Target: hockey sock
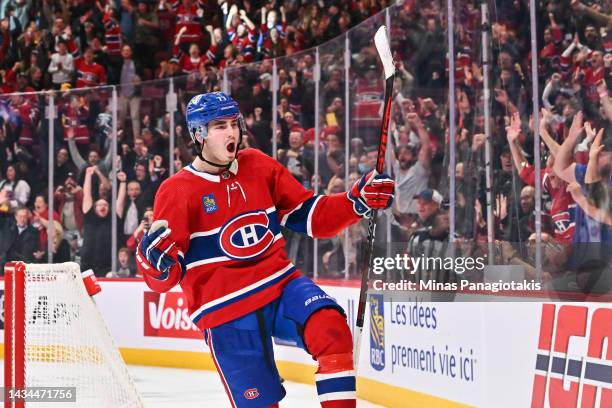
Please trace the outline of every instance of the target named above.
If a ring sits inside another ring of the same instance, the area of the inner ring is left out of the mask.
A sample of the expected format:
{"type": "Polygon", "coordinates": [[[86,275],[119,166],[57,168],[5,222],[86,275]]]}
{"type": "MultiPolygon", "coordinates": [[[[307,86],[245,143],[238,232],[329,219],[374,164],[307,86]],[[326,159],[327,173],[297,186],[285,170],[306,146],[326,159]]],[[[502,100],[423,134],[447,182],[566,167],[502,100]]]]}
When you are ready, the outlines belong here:
{"type": "Polygon", "coordinates": [[[308,319],[304,333],[304,341],[309,351],[318,362],[319,367],[315,376],[318,395],[323,408],[356,408],[356,389],[352,350],[352,338],[350,330],[344,317],[335,309],[321,309],[316,312],[308,319]]]}

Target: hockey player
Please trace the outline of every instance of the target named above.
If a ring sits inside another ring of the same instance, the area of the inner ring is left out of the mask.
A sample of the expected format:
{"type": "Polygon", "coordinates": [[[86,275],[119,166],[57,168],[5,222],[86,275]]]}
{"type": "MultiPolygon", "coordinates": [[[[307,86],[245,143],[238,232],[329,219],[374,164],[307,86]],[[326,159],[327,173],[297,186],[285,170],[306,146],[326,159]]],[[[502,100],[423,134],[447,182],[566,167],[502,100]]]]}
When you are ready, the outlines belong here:
{"type": "Polygon", "coordinates": [[[197,155],[193,162],[162,184],[155,198],[153,224],[137,249],[137,262],[147,284],[155,291],[164,292],[179,284],[187,300],[191,319],[203,332],[232,407],[275,407],[285,395],[273,357],[272,336],[293,342],[306,350],[318,363],[316,382],[321,406],[333,408],[356,407],[351,334],[342,308],[307,277],[302,277],[285,253],[281,226],[318,238],[330,238],[370,214],[372,209],[388,209],[393,199],[394,182],[388,176],[371,172],[356,182],[349,192],[323,196],[304,189],[285,167],[256,149],[240,149],[240,141],[245,129],[244,120],[234,100],[220,91],[196,96],[187,105],[187,124],[197,155]]]}

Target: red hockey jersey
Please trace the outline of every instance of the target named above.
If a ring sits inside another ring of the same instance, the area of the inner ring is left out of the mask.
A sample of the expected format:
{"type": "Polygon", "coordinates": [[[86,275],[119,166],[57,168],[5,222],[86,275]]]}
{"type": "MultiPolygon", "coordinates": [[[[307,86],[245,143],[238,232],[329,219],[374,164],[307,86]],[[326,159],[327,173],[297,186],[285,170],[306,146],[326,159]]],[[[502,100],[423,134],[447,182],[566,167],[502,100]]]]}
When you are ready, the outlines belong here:
{"type": "Polygon", "coordinates": [[[77,72],[76,88],[93,87],[102,85],[106,85],[106,77],[104,68],[100,65],[94,62],[91,64],[87,64],[83,58],[80,58],[76,63],[76,74],[77,72]]]}
{"type": "Polygon", "coordinates": [[[21,120],[21,131],[18,137],[18,143],[23,146],[30,146],[34,144],[38,144],[38,136],[36,129],[39,117],[39,111],[37,106],[32,103],[31,98],[25,97],[18,106],[14,106],[13,108],[21,120]]]}
{"type": "Polygon", "coordinates": [[[228,32],[228,36],[230,41],[238,51],[238,52],[244,56],[244,62],[251,62],[253,58],[254,48],[255,44],[257,40],[257,31],[255,30],[248,29],[247,34],[241,37],[239,37],[235,29],[229,27],[228,32]]]}
{"type": "Polygon", "coordinates": [[[77,97],[75,96],[59,104],[61,116],[61,121],[64,133],[64,141],[68,142],[70,132],[77,144],[89,144],[89,130],[88,126],[89,112],[89,105],[79,106],[77,97]]]}
{"type": "Polygon", "coordinates": [[[206,56],[201,56],[196,59],[191,58],[189,55],[183,55],[179,61],[180,66],[183,72],[187,74],[199,74],[200,70],[200,66],[206,61],[206,56]]]}
{"type": "MultiPolygon", "coordinates": [[[[561,188],[554,188],[550,176],[552,172],[548,167],[541,170],[541,183],[544,194],[550,196],[551,204],[549,213],[552,218],[554,230],[554,236],[558,241],[568,244],[572,242],[575,229],[575,209],[576,205],[570,193],[566,191],[566,186],[564,182],[561,188]]],[[[523,168],[519,174],[522,180],[527,184],[531,186],[535,186],[535,168],[532,164],[523,168]]]]}
{"type": "Polygon", "coordinates": [[[104,28],[104,41],[107,48],[107,53],[109,56],[120,57],[121,53],[122,43],[121,28],[117,21],[112,18],[111,13],[105,13],[103,18],[104,28]]]}
{"type": "MultiPolygon", "coordinates": [[[[201,329],[214,327],[242,316],[259,308],[279,297],[288,282],[301,274],[287,257],[281,226],[319,238],[332,237],[361,219],[355,212],[345,193],[327,196],[318,196],[303,187],[282,165],[258,150],[246,149],[238,154],[238,169],[235,174],[228,171],[218,175],[198,171],[189,165],[162,184],[155,198],[154,220],[167,220],[171,232],[170,237],[176,244],[187,268],[180,283],[187,300],[191,319],[201,329]]],[[[145,281],[154,289],[154,279],[143,270],[145,281]]]]}
{"type": "Polygon", "coordinates": [[[186,28],[186,32],[180,37],[180,43],[200,43],[202,39],[201,18],[198,14],[198,6],[192,5],[188,8],[182,5],[177,8],[175,31],[175,37],[184,26],[186,28]]]}

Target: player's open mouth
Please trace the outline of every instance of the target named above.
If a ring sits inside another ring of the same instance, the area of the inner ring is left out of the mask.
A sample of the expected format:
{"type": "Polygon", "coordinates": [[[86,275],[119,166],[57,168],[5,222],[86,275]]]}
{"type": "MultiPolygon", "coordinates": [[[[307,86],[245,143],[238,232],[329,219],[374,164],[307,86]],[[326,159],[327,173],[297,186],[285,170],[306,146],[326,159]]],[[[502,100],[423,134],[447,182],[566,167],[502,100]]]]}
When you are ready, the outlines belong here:
{"type": "Polygon", "coordinates": [[[226,148],[229,153],[234,153],[236,149],[236,143],[232,142],[230,142],[230,143],[226,145],[226,148]]]}

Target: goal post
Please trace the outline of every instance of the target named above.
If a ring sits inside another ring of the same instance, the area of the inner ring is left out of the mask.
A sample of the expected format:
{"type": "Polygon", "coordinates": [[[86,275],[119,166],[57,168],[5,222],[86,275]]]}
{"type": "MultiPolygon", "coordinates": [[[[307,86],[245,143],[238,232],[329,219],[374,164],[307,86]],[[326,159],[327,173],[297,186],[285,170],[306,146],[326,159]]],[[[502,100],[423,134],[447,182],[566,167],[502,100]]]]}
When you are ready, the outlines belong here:
{"type": "Polygon", "coordinates": [[[9,390],[26,390],[26,398],[33,387],[43,387],[48,390],[74,389],[74,398],[66,406],[107,407],[141,407],[143,404],[125,364],[95,303],[88,293],[78,263],[48,264],[27,264],[20,262],[6,263],[4,271],[5,285],[4,377],[5,381],[4,406],[16,408],[38,406],[31,397],[24,402],[16,400],[9,390]]]}

